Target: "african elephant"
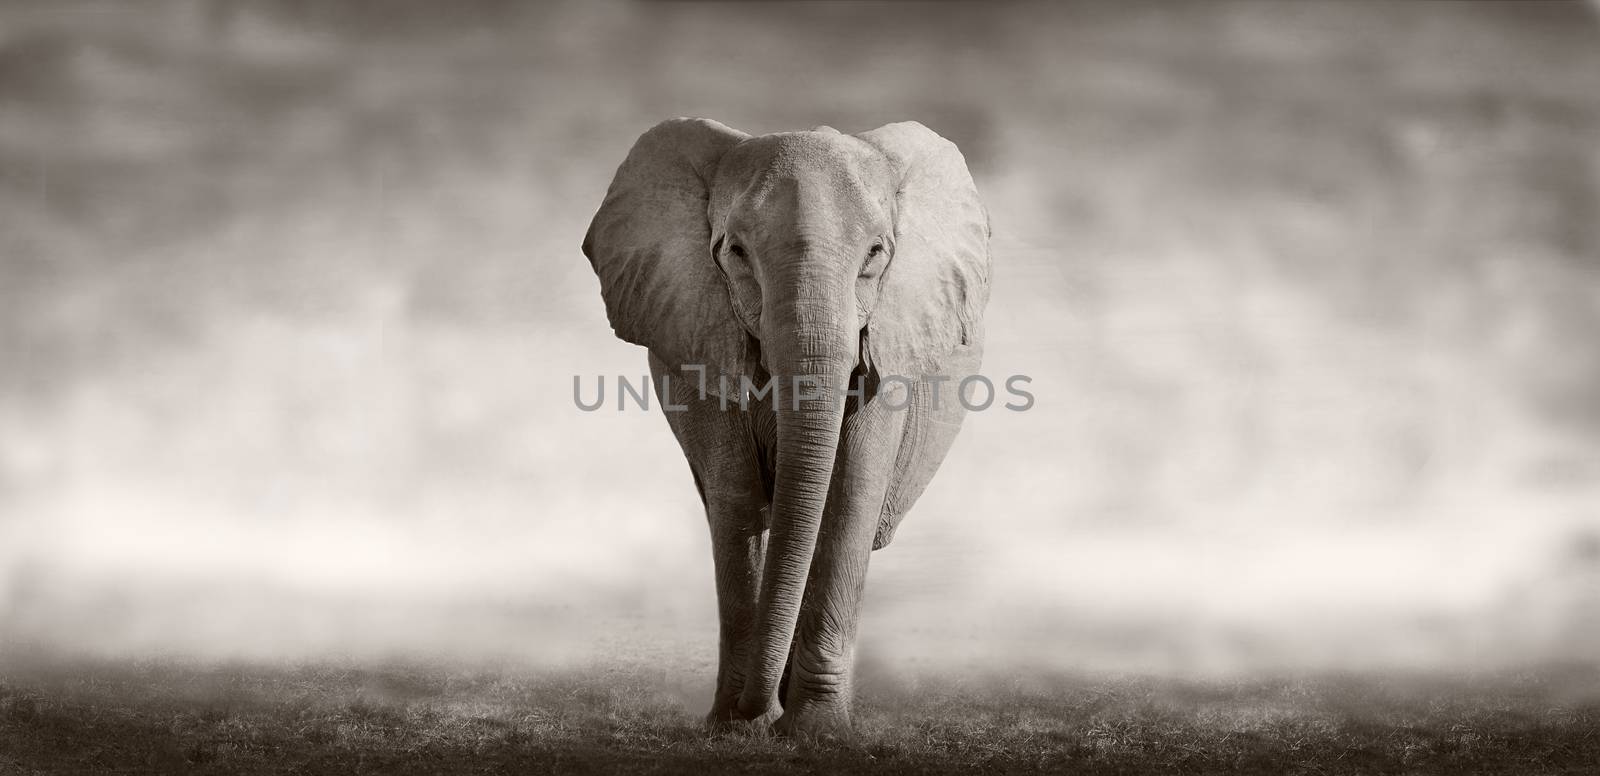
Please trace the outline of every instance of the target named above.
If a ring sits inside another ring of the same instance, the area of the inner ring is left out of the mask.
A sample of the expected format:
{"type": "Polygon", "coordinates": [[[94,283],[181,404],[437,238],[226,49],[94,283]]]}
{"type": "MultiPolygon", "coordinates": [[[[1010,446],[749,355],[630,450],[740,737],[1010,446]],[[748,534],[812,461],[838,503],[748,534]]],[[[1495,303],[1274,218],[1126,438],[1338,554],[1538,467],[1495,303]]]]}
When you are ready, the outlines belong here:
{"type": "Polygon", "coordinates": [[[989,221],[957,146],[916,122],[898,123],[850,136],[831,128],[752,136],[708,119],[666,120],[641,135],[621,165],[582,243],[597,276],[609,321],[619,339],[647,347],[657,395],[671,425],[689,464],[711,528],[720,626],[719,670],[709,726],[749,720],[782,733],[830,733],[848,730],[858,609],[870,552],[888,544],[901,518],[924,490],[955,438],[966,409],[952,391],[962,376],[978,374],[989,279],[989,221]]]}

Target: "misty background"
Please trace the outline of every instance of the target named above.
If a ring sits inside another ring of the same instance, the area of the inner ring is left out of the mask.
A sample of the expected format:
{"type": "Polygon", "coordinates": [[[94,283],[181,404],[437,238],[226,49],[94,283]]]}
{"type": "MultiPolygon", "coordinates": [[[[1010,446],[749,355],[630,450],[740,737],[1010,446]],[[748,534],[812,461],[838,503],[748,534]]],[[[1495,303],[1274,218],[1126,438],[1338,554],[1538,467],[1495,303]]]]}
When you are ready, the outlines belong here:
{"type": "Polygon", "coordinates": [[[687,468],[659,411],[578,411],[571,381],[645,374],[645,351],[612,338],[580,241],[616,166],[639,134],[662,118],[705,115],[754,134],[829,124],[849,133],[915,118],[961,146],[993,217],[994,279],[985,374],[1032,376],[1033,409],[973,413],[942,471],[870,572],[861,651],[870,671],[915,673],[967,666],[1175,672],[1526,665],[1600,655],[1600,23],[1593,6],[1570,3],[1154,3],[1014,5],[942,3],[278,3],[6,3],[0,26],[0,649],[224,659],[432,657],[559,662],[650,652],[669,665],[711,666],[716,631],[708,534],[687,468]]]}

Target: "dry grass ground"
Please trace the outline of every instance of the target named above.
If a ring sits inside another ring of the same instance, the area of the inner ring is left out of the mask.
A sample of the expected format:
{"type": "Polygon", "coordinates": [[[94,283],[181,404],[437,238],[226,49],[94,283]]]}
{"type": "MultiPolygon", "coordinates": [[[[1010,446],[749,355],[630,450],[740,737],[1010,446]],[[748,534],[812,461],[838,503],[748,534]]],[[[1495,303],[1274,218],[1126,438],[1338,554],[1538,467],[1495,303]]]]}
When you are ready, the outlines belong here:
{"type": "Polygon", "coordinates": [[[992,681],[922,682],[886,687],[871,682],[860,698],[857,736],[847,741],[801,742],[740,734],[706,735],[696,713],[662,671],[636,662],[547,675],[523,669],[453,669],[426,665],[362,667],[336,665],[199,667],[170,662],[96,662],[13,664],[0,677],[0,773],[274,773],[999,773],[1038,772],[1172,774],[1595,773],[1600,765],[1600,676],[1593,671],[1553,670],[1521,675],[1409,679],[1338,676],[1200,683],[1132,677],[995,677],[992,681]]]}

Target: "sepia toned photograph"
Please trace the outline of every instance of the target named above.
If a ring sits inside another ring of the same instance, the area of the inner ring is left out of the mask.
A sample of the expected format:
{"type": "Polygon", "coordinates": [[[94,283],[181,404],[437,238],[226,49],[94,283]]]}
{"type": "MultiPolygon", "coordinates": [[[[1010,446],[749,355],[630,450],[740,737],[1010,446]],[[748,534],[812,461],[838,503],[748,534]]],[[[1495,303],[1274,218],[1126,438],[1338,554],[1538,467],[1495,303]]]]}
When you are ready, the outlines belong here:
{"type": "Polygon", "coordinates": [[[1583,0],[996,0],[6,0],[0,3],[0,775],[93,774],[1600,774],[1600,3],[1583,0]]]}

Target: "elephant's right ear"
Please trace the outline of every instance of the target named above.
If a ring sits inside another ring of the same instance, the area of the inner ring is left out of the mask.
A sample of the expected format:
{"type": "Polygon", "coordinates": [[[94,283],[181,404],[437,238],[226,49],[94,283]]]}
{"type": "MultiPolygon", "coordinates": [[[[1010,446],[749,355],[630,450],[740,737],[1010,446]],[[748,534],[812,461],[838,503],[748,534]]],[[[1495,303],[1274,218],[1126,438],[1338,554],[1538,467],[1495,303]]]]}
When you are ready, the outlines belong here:
{"type": "Polygon", "coordinates": [[[749,136],[712,120],[681,118],[663,122],[642,134],[621,164],[585,238],[582,248],[599,279],[609,321],[618,338],[646,347],[669,365],[705,365],[708,390],[718,393],[718,375],[727,375],[735,386],[740,375],[748,375],[759,357],[733,313],[725,280],[710,255],[709,188],[722,155],[749,136]]]}

